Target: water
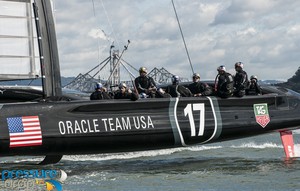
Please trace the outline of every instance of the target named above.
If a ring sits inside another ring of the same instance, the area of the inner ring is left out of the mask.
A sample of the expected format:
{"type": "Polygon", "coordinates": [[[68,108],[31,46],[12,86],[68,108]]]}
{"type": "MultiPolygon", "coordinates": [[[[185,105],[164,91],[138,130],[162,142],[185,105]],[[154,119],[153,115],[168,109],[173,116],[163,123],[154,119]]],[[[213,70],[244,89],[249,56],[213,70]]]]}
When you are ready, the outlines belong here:
{"type": "MultiPolygon", "coordinates": [[[[257,137],[214,144],[203,145],[185,148],[168,149],[155,151],[108,154],[73,156],[65,156],[59,164],[45,166],[49,169],[62,169],[69,175],[63,185],[63,190],[78,191],[86,190],[89,191],[98,190],[123,190],[152,191],[162,190],[166,191],[183,190],[206,190],[210,191],[239,190],[247,191],[248,190],[270,190],[274,191],[289,190],[300,190],[300,162],[299,158],[292,160],[285,160],[283,150],[278,133],[257,137]]],[[[33,169],[37,166],[24,166],[24,158],[16,157],[4,157],[1,161],[1,167],[6,169],[15,168],[29,168],[33,169]],[[10,164],[13,160],[16,164],[10,164]]],[[[293,137],[299,140],[300,135],[297,134],[293,137]]],[[[27,158],[26,161],[31,160],[41,160],[27,158]]],[[[298,148],[297,152],[300,153],[298,148]]]]}

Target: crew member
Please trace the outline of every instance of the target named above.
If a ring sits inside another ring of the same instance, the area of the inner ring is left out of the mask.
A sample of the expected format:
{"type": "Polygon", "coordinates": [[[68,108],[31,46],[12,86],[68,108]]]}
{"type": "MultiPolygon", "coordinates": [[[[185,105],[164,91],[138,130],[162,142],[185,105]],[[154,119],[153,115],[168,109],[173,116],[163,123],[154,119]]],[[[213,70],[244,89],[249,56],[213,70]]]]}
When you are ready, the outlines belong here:
{"type": "Polygon", "coordinates": [[[179,80],[179,76],[175,75],[173,75],[172,78],[172,85],[170,85],[167,87],[165,92],[169,94],[173,97],[192,97],[193,95],[188,88],[185,87],[179,84],[180,78],[179,80]]]}
{"type": "Polygon", "coordinates": [[[246,90],[246,95],[262,95],[262,91],[260,86],[259,85],[257,80],[257,76],[252,75],[250,78],[250,84],[248,88],[246,90]]]}
{"type": "Polygon", "coordinates": [[[194,73],[193,76],[193,83],[189,84],[188,89],[190,90],[194,97],[207,96],[212,94],[212,90],[210,86],[208,84],[200,82],[200,74],[196,73],[194,73]]]}
{"type": "Polygon", "coordinates": [[[167,94],[163,88],[158,88],[156,92],[156,98],[168,98],[172,97],[168,92],[167,94]]]}
{"type": "Polygon", "coordinates": [[[120,83],[119,86],[119,90],[115,93],[114,98],[115,99],[129,99],[133,101],[137,100],[138,99],[138,95],[130,90],[125,83],[120,83]]]}
{"type": "Polygon", "coordinates": [[[243,65],[244,66],[242,62],[237,62],[236,64],[235,62],[235,67],[236,73],[234,77],[234,95],[238,97],[243,97],[245,95],[245,91],[248,87],[249,82],[247,74],[243,69],[243,65]]]}
{"type": "Polygon", "coordinates": [[[156,85],[152,77],[148,76],[147,75],[147,69],[145,67],[141,67],[139,70],[140,77],[135,78],[134,84],[135,82],[135,87],[140,95],[142,95],[146,94],[147,97],[154,98],[156,93],[156,85]]]}
{"type": "Polygon", "coordinates": [[[95,86],[95,90],[90,96],[90,100],[98,100],[107,99],[111,99],[111,98],[106,91],[106,87],[105,89],[101,83],[97,83],[95,86]]]}
{"type": "Polygon", "coordinates": [[[233,84],[234,83],[232,75],[230,73],[226,72],[226,70],[225,66],[222,65],[217,68],[218,74],[216,77],[215,84],[215,91],[217,95],[218,96],[222,98],[227,98],[233,95],[233,89],[234,91],[233,84]]]}

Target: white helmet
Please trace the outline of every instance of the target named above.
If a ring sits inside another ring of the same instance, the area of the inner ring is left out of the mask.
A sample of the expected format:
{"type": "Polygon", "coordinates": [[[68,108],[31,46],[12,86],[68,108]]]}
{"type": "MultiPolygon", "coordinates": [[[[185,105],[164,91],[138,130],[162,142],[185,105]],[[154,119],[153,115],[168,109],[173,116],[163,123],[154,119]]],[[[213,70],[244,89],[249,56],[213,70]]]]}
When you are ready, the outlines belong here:
{"type": "Polygon", "coordinates": [[[253,75],[250,77],[250,80],[255,79],[257,82],[257,76],[253,75]]]}
{"type": "Polygon", "coordinates": [[[147,98],[148,97],[146,93],[141,93],[140,96],[140,98],[147,98]]]}
{"type": "Polygon", "coordinates": [[[193,78],[199,78],[200,80],[200,74],[198,73],[194,73],[193,76],[193,78]]]}
{"type": "Polygon", "coordinates": [[[119,89],[123,88],[121,87],[127,88],[127,85],[124,83],[120,83],[119,85],[119,89]]]}
{"type": "Polygon", "coordinates": [[[175,75],[173,75],[172,78],[172,83],[174,84],[175,83],[179,83],[180,79],[179,76],[175,75]]]}
{"type": "Polygon", "coordinates": [[[221,72],[219,71],[223,71],[226,72],[226,69],[224,65],[222,65],[218,67],[217,70],[217,71],[221,72]]]}
{"type": "Polygon", "coordinates": [[[95,88],[96,89],[100,89],[104,86],[100,83],[96,83],[95,88]]]}
{"type": "Polygon", "coordinates": [[[235,68],[240,67],[242,70],[243,68],[243,63],[241,62],[236,62],[235,64],[235,68]]]}

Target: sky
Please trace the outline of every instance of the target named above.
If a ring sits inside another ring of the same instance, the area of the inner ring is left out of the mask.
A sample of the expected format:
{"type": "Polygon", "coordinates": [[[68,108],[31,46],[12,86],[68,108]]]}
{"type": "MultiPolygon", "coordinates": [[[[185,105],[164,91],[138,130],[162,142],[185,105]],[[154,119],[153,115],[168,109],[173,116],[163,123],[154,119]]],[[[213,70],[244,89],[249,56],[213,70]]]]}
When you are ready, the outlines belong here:
{"type": "MultiPolygon", "coordinates": [[[[300,1],[290,0],[173,0],[177,13],[191,62],[190,64],[180,32],[171,0],[77,0],[67,1],[53,0],[61,71],[61,75],[67,77],[76,76],[80,73],[84,74],[108,57],[111,44],[115,46],[114,50],[122,52],[129,39],[130,43],[122,58],[136,68],[145,67],[150,71],[154,68],[164,68],[173,74],[186,78],[191,78],[193,72],[199,73],[202,79],[214,79],[217,73],[217,67],[224,64],[228,72],[235,74],[234,64],[239,61],[244,62],[244,70],[250,75],[256,75],[260,80],[269,79],[286,80],[294,75],[300,65],[300,1]]],[[[139,72],[132,70],[133,74],[137,76],[139,72]]]]}

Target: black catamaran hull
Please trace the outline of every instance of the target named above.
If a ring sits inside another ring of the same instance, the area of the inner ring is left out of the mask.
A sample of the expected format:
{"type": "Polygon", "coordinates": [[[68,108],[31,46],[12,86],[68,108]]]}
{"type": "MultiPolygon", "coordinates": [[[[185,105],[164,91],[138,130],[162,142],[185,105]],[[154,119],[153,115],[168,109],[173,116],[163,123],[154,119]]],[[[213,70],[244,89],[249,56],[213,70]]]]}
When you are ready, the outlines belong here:
{"type": "Polygon", "coordinates": [[[299,98],[283,95],[264,95],[262,96],[249,96],[242,98],[235,98],[223,99],[214,97],[192,98],[148,99],[134,101],[120,100],[86,101],[56,102],[13,104],[3,104],[0,110],[0,150],[1,156],[27,155],[59,155],[80,154],[148,150],[209,143],[241,138],[283,130],[291,130],[299,128],[300,120],[299,98]],[[36,144],[30,142],[30,136],[24,142],[16,140],[11,137],[11,124],[15,118],[36,117],[41,131],[41,140],[36,144]]]}
{"type": "MultiPolygon", "coordinates": [[[[19,15],[3,16],[5,18],[24,19],[28,29],[32,34],[27,35],[28,41],[37,42],[40,54],[33,54],[33,43],[28,43],[28,50],[32,50],[28,55],[29,63],[33,64],[32,58],[39,57],[40,61],[41,76],[43,86],[42,97],[37,91],[17,90],[13,87],[9,88],[0,88],[0,111],[0,156],[30,155],[47,155],[46,159],[43,164],[58,162],[62,155],[147,150],[209,143],[247,137],[275,131],[286,131],[299,128],[300,121],[299,94],[289,92],[289,90],[277,90],[273,88],[266,89],[262,96],[248,96],[241,98],[235,98],[223,99],[215,97],[144,99],[135,101],[121,100],[86,101],[59,101],[62,95],[58,53],[53,15],[50,1],[36,0],[13,0],[5,2],[3,7],[8,6],[14,7],[14,3],[22,3],[21,7],[26,8],[23,17],[19,15]],[[37,100],[50,98],[60,98],[55,101],[33,102],[37,100]],[[32,20],[31,12],[34,12],[35,28],[32,20]],[[36,31],[36,38],[31,32],[36,31]]],[[[24,38],[24,36],[11,36],[5,33],[4,38],[24,38]]],[[[11,79],[10,74],[4,74],[0,79],[6,80],[11,79]]],[[[3,58],[12,58],[5,54],[3,58]]],[[[15,25],[8,26],[15,30],[15,25]]],[[[22,53],[21,58],[25,58],[22,53]]]]}

